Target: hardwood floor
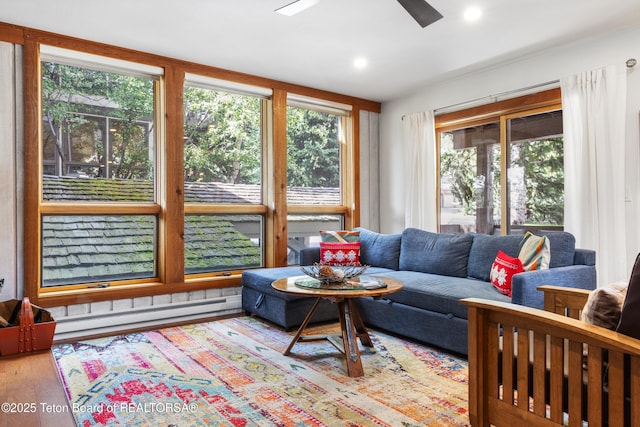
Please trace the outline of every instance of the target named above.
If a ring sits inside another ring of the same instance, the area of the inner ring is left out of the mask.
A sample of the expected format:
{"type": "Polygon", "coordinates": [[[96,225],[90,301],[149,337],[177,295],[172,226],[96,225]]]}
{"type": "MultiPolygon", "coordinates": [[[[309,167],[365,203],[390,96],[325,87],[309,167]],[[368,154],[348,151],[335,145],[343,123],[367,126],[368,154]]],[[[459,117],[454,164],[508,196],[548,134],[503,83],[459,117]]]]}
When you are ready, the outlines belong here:
{"type": "Polygon", "coordinates": [[[25,355],[5,357],[0,357],[0,427],[29,427],[42,426],[71,427],[76,425],[57,372],[51,351],[47,350],[25,355]]]}

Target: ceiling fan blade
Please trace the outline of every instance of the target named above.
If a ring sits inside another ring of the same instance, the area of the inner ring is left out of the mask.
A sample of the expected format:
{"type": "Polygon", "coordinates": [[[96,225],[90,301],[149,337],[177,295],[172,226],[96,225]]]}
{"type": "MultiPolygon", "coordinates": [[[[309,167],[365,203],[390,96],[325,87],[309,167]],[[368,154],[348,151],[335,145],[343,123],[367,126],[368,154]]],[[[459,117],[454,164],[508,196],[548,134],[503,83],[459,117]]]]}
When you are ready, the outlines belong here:
{"type": "Polygon", "coordinates": [[[418,23],[423,28],[437,21],[444,16],[424,0],[397,0],[418,23]]]}

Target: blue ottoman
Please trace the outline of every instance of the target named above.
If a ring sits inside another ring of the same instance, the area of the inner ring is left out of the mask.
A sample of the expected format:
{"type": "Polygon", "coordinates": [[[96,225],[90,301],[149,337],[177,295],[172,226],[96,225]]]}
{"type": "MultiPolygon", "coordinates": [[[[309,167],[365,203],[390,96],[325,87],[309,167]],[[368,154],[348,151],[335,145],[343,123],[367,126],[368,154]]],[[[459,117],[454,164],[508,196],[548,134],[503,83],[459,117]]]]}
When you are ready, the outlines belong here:
{"type": "MultiPolygon", "coordinates": [[[[277,268],[265,268],[245,271],[242,275],[242,309],[246,312],[268,320],[282,327],[288,331],[298,328],[302,323],[317,298],[290,295],[276,290],[270,286],[273,281],[284,278],[303,275],[299,267],[279,267],[277,268]]],[[[323,298],[320,303],[311,321],[312,323],[338,320],[338,312],[336,306],[323,298]]]]}

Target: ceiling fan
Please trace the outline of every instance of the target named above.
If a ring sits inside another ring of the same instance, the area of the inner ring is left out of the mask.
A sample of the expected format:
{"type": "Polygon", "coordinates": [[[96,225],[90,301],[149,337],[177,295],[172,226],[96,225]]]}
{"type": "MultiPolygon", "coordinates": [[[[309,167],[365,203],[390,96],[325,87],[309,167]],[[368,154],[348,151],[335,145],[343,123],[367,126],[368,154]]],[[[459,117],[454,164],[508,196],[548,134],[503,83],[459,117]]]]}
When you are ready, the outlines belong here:
{"type": "Polygon", "coordinates": [[[437,21],[444,16],[424,0],[397,0],[405,9],[417,22],[423,28],[437,21]]]}
{"type": "MultiPolygon", "coordinates": [[[[405,9],[418,23],[423,28],[435,22],[444,16],[424,0],[397,0],[405,9]]],[[[295,1],[275,10],[279,13],[290,16],[300,12],[318,3],[321,0],[293,0],[295,1]]]]}

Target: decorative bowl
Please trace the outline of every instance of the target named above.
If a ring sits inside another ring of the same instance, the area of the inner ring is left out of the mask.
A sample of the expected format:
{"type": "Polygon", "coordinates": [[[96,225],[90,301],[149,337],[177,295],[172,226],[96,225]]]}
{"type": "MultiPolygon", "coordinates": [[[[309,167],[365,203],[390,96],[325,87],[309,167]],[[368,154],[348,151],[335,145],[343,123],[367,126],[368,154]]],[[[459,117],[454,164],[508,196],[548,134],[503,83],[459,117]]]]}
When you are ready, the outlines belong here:
{"type": "Polygon", "coordinates": [[[329,266],[316,263],[310,266],[301,266],[301,271],[305,274],[326,284],[343,283],[349,280],[357,278],[365,272],[370,267],[367,265],[356,265],[352,264],[337,266],[329,266]]]}

